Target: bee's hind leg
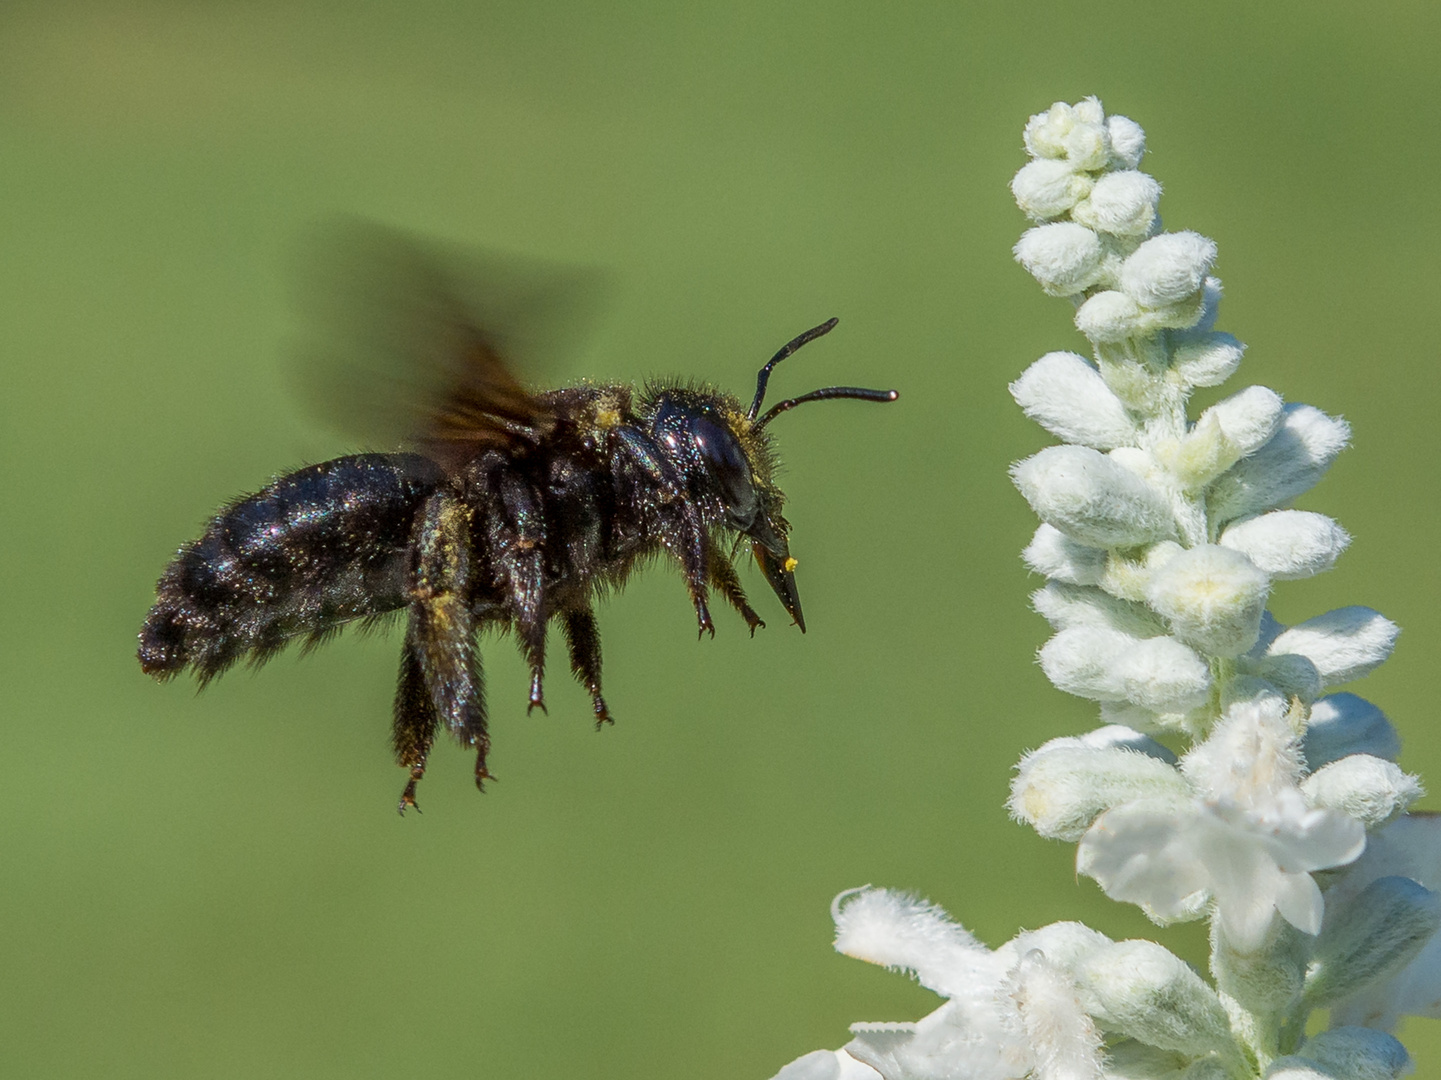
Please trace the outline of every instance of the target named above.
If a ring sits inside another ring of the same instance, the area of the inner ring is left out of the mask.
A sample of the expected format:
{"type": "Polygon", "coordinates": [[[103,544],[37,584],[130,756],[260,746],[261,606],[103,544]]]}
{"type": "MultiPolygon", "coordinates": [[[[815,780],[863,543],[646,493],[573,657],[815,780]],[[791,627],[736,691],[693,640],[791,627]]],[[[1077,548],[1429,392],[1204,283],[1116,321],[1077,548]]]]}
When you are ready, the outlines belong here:
{"type": "Polygon", "coordinates": [[[572,669],[576,677],[591,695],[596,725],[612,724],[613,720],[601,693],[601,649],[599,633],[592,610],[586,609],[564,611],[562,616],[564,632],[568,643],[572,669]]]}
{"type": "Polygon", "coordinates": [[[408,636],[402,650],[400,671],[394,707],[393,746],[398,765],[409,769],[410,777],[400,799],[398,810],[403,815],[408,808],[419,809],[416,799],[416,786],[423,776],[438,725],[438,717],[417,657],[408,636]]]}
{"type": "Polygon", "coordinates": [[[458,742],[476,750],[475,780],[478,788],[491,777],[486,764],[489,745],[482,670],[475,642],[476,619],[467,602],[470,580],[470,513],[462,502],[446,491],[431,495],[418,522],[410,582],[410,600],[407,646],[412,651],[438,722],[445,725],[458,742]]]}

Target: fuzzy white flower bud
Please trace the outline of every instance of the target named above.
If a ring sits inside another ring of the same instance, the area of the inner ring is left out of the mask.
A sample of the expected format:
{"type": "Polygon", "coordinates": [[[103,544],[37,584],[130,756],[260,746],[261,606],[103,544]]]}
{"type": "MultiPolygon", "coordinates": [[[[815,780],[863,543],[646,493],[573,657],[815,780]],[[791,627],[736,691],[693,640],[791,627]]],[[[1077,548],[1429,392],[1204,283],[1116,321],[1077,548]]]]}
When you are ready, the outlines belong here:
{"type": "Polygon", "coordinates": [[[1268,650],[1269,657],[1295,653],[1308,659],[1315,665],[1325,687],[1329,688],[1355,680],[1371,672],[1391,655],[1400,628],[1370,608],[1354,606],[1331,611],[1291,627],[1275,639],[1268,650]]]}
{"type": "Polygon", "coordinates": [[[1237,674],[1248,681],[1240,687],[1244,690],[1251,685],[1251,680],[1259,679],[1271,690],[1285,699],[1298,698],[1307,703],[1312,702],[1320,696],[1323,690],[1322,678],[1315,665],[1309,658],[1297,654],[1257,655],[1260,648],[1258,642],[1258,647],[1245,656],[1237,658],[1237,674]]]}
{"type": "Polygon", "coordinates": [[[1016,955],[1023,956],[1032,951],[1039,951],[1053,963],[1066,970],[1072,970],[1087,957],[1115,943],[1107,936],[1079,922],[1065,921],[1047,925],[1036,930],[1021,933],[1003,948],[1014,949],[1016,955]]]}
{"type": "Polygon", "coordinates": [[[1151,607],[1169,620],[1174,636],[1205,654],[1232,658],[1249,650],[1257,639],[1269,583],[1269,578],[1242,554],[1216,545],[1204,545],[1181,552],[1153,575],[1147,589],[1147,600],[1151,607]]]}
{"type": "Polygon", "coordinates": [[[1077,980],[1086,1009],[1105,1030],[1122,1034],[1159,1048],[1197,1057],[1214,1052],[1234,1056],[1235,1048],[1226,1014],[1214,991],[1184,962],[1156,943],[1132,939],[1098,951],[1077,966],[1077,980]]]}
{"type": "Polygon", "coordinates": [[[1212,331],[1186,338],[1176,345],[1172,355],[1172,370],[1183,384],[1190,387],[1205,387],[1221,385],[1238,369],[1246,347],[1230,334],[1212,331]]]}
{"type": "Polygon", "coordinates": [[[1036,227],[1024,233],[1013,249],[1014,257],[1040,284],[1045,292],[1054,296],[1068,296],[1080,293],[1099,281],[1104,271],[1105,252],[1097,233],[1073,222],[1057,222],[1036,227]]]}
{"type": "Polygon", "coordinates": [[[1334,520],[1319,513],[1282,509],[1232,523],[1221,536],[1219,542],[1223,546],[1240,552],[1274,579],[1286,580],[1304,578],[1329,570],[1350,542],[1350,535],[1334,520]]]}
{"type": "Polygon", "coordinates": [[[1343,1077],[1347,1080],[1394,1080],[1411,1072],[1411,1060],[1404,1046],[1390,1034],[1366,1028],[1346,1026],[1321,1032],[1308,1039],[1301,1049],[1300,1056],[1321,1066],[1326,1077],[1343,1077]]]}
{"type": "Polygon", "coordinates": [[[1217,255],[1217,248],[1214,242],[1196,233],[1188,232],[1166,233],[1147,240],[1124,261],[1120,273],[1120,289],[1145,307],[1159,308],[1178,303],[1191,297],[1199,291],[1217,255]]]}
{"type": "Polygon", "coordinates": [[[1023,757],[1012,785],[1008,808],[1014,818],[1032,825],[1043,838],[1078,841],[1101,813],[1121,803],[1140,798],[1172,798],[1180,802],[1189,798],[1189,788],[1178,770],[1163,761],[1128,749],[1085,749],[1074,747],[1042,748],[1023,757]]]}
{"type": "Polygon", "coordinates": [[[1405,967],[1441,927],[1441,896],[1406,877],[1390,876],[1377,879],[1347,902],[1331,905],[1312,954],[1305,983],[1305,1002],[1311,1007],[1323,1007],[1364,989],[1405,967]]]}
{"type": "Polygon", "coordinates": [[[1064,137],[1066,158],[1075,169],[1093,171],[1105,168],[1111,156],[1110,140],[1099,104],[1091,98],[1074,106],[1073,115],[1076,121],[1064,137]]]}
{"type": "Polygon", "coordinates": [[[1078,625],[1059,632],[1042,647],[1039,657],[1043,671],[1059,689],[1097,701],[1128,701],[1159,712],[1182,711],[1203,703],[1209,695],[1211,680],[1209,665],[1186,646],[1170,637],[1138,638],[1110,629],[1078,625]]]}
{"type": "Polygon", "coordinates": [[[1027,566],[1035,572],[1064,583],[1076,585],[1094,585],[1099,583],[1106,568],[1106,550],[1079,544],[1051,525],[1042,523],[1022,555],[1027,566]]]}
{"type": "Polygon", "coordinates": [[[1143,323],[1145,313],[1140,304],[1129,296],[1119,291],[1107,290],[1095,294],[1085,301],[1077,311],[1074,324],[1087,338],[1097,342],[1116,342],[1146,332],[1143,323]]]}
{"type": "Polygon", "coordinates": [[[1311,805],[1340,811],[1360,821],[1369,828],[1385,823],[1404,811],[1425,793],[1418,778],[1403,771],[1393,762],[1366,754],[1349,755],[1322,767],[1301,783],[1301,790],[1311,805]]]}
{"type": "Polygon", "coordinates": [[[1063,158],[1066,153],[1065,138],[1075,124],[1072,107],[1065,102],[1055,102],[1047,112],[1032,115],[1024,130],[1024,140],[1027,150],[1033,157],[1056,159],[1063,158]]]}
{"type": "MultiPolygon", "coordinates": [[[[1161,307],[1148,307],[1124,292],[1106,289],[1095,293],[1078,308],[1074,322],[1079,331],[1099,346],[1151,334],[1161,329],[1190,327],[1196,324],[1203,311],[1203,300],[1201,293],[1161,307]]],[[[1099,275],[1104,277],[1104,265],[1099,275]]]]}
{"type": "Polygon", "coordinates": [[[1169,536],[1175,528],[1171,509],[1165,496],[1126,468],[1093,449],[1076,446],[1049,447],[1013,466],[1012,478],[1037,515],[1079,543],[1096,548],[1136,546],[1169,536]]]}
{"type": "Polygon", "coordinates": [[[1024,166],[1014,177],[1011,187],[1018,206],[1031,219],[1041,221],[1062,216],[1090,194],[1094,184],[1090,176],[1076,172],[1068,162],[1055,159],[1036,159],[1024,166]]]}
{"type": "Polygon", "coordinates": [[[1142,551],[1139,558],[1128,558],[1117,552],[1109,552],[1101,578],[1098,585],[1107,592],[1121,598],[1144,601],[1152,577],[1174,558],[1185,550],[1176,542],[1167,540],[1149,546],[1142,551]]]}
{"type": "Polygon", "coordinates": [[[1096,588],[1052,582],[1032,594],[1032,601],[1036,610],[1057,630],[1080,625],[1097,626],[1115,630],[1140,638],[1159,636],[1166,632],[1165,624],[1143,605],[1114,597],[1096,588]]]}
{"type": "Polygon", "coordinates": [[[1271,440],[1253,454],[1243,459],[1216,481],[1208,497],[1208,504],[1214,521],[1225,522],[1277,506],[1307,491],[1317,483],[1349,440],[1350,430],[1344,420],[1328,416],[1312,406],[1293,403],[1284,407],[1282,425],[1271,440]]]}
{"type": "Polygon", "coordinates": [[[1353,694],[1342,692],[1319,699],[1311,707],[1302,747],[1308,770],[1315,771],[1350,754],[1366,754],[1393,761],[1399,757],[1401,746],[1398,733],[1382,711],[1372,703],[1353,694]]]}
{"type": "Polygon", "coordinates": [[[1145,151],[1145,135],[1140,125],[1126,117],[1113,115],[1106,118],[1106,125],[1110,140],[1113,157],[1123,168],[1134,169],[1138,167],[1145,151]]]}
{"type": "Polygon", "coordinates": [[[1165,746],[1134,728],[1117,723],[1111,723],[1078,736],[1057,737],[1045,743],[1034,753],[1042,753],[1053,749],[1078,748],[1094,750],[1109,749],[1122,749],[1137,752],[1172,765],[1177,763],[1177,756],[1165,746]]]}
{"type": "Polygon", "coordinates": [[[1170,466],[1177,477],[1188,490],[1199,490],[1222,473],[1238,460],[1252,453],[1270,439],[1279,425],[1283,404],[1279,396],[1267,388],[1254,386],[1206,410],[1176,448],[1170,466]]]}
{"type": "Polygon", "coordinates": [[[1253,1014],[1266,1013],[1283,1014],[1293,1006],[1302,991],[1306,967],[1312,944],[1311,937],[1298,931],[1284,920],[1272,920],[1269,930],[1259,947],[1247,952],[1238,951],[1217,922],[1211,925],[1211,966],[1218,987],[1234,1002],[1253,1014]]]}
{"type": "Polygon", "coordinates": [[[1125,407],[1105,383],[1095,368],[1083,358],[1071,352],[1052,352],[1035,361],[1009,388],[1014,399],[1030,418],[1064,441],[1104,450],[1134,444],[1138,432],[1125,407]]]}
{"type": "Polygon", "coordinates": [[[1161,190],[1159,183],[1145,173],[1130,170],[1105,174],[1098,179],[1087,195],[1073,203],[1072,220],[1098,232],[1127,237],[1145,236],[1153,226],[1161,190]]]}

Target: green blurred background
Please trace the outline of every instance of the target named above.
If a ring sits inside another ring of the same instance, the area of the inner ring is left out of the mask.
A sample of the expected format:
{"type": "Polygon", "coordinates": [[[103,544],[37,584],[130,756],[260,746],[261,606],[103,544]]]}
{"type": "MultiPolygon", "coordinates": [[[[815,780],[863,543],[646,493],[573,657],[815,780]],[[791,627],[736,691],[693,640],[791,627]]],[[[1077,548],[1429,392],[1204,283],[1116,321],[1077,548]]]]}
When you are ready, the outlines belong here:
{"type": "MultiPolygon", "coordinates": [[[[1005,384],[1045,350],[1083,347],[1064,303],[1046,298],[1009,256],[1024,223],[1007,193],[1029,113],[1092,93],[1146,127],[1168,225],[1214,236],[1228,293],[1220,324],[1251,345],[1242,376],[1351,419],[1357,443],[1304,505],[1336,515],[1356,537],[1335,573],[1276,589],[1274,609],[1288,623],[1350,602],[1374,605],[1406,628],[1396,657],[1358,689],[1387,709],[1408,741],[1403,764],[1441,784],[1441,740],[1427,683],[1441,639],[1437,425],[1441,203],[1441,8],[1431,2],[1154,4],[474,3],[7,3],[0,15],[0,340],[3,350],[4,757],[0,769],[0,1050],[7,1075],[38,1077],[757,1077],[812,1048],[841,1044],[849,1021],[916,1018],[936,1000],[904,979],[832,953],[827,905],[837,890],[869,882],[921,890],[995,945],[1022,928],[1080,916],[1115,936],[1155,931],[1072,873],[1072,852],[1005,820],[1007,773],[1024,748],[1093,725],[1094,709],[1049,687],[1032,660],[1045,636],[1018,553],[1034,525],[1005,468],[1047,441],[1010,403],[1005,384]],[[477,796],[467,754],[439,746],[423,789],[424,817],[394,815],[403,776],[386,749],[398,640],[347,636],[315,655],[230,674],[205,693],[144,679],[133,658],[135,635],[167,556],[224,500],[348,446],[310,421],[287,388],[288,259],[309,224],[338,213],[617,272],[618,291],[605,323],[562,377],[699,376],[745,394],[761,361],[787,337],[834,313],[842,327],[780,370],[780,394],[834,381],[900,387],[896,407],[838,403],[801,410],[778,423],[809,634],[801,637],[748,577],[770,627],[751,640],[730,612],[701,644],[675,573],[653,571],[600,610],[615,729],[594,733],[583,693],[559,671],[550,679],[550,716],[524,716],[525,674],[508,640],[486,644],[499,783],[477,796]]],[[[1416,1021],[1407,1034],[1427,1076],[1441,1053],[1437,1027],[1416,1021]]],[[[1194,925],[1159,935],[1189,959],[1204,960],[1194,925]]]]}

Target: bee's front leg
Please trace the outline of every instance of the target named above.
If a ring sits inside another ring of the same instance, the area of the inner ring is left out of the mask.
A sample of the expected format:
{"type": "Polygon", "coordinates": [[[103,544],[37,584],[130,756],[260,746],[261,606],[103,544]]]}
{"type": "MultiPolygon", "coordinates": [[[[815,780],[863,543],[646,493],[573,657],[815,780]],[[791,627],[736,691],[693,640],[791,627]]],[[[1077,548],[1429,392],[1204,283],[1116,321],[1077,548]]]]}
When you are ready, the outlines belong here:
{"type": "Polygon", "coordinates": [[[711,585],[715,587],[745,620],[753,637],[757,628],[764,628],[765,624],[748,603],[747,598],[736,574],[731,560],[713,544],[708,544],[707,552],[711,585]]]}
{"type": "Polygon", "coordinates": [[[648,433],[629,425],[613,428],[612,436],[621,455],[649,481],[650,491],[645,495],[668,507],[660,529],[662,543],[680,561],[696,614],[700,633],[714,636],[715,630],[707,605],[708,560],[707,555],[708,537],[698,509],[687,497],[685,483],[648,433]]]}

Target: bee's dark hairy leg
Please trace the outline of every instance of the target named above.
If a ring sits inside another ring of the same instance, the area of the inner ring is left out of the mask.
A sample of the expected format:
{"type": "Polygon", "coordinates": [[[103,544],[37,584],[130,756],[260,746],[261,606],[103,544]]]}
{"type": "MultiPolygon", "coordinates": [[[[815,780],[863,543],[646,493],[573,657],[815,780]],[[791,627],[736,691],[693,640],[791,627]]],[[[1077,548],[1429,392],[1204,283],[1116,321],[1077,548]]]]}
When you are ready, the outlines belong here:
{"type": "Polygon", "coordinates": [[[612,434],[621,450],[655,487],[657,498],[675,518],[662,524],[661,533],[662,544],[679,559],[696,614],[700,633],[714,636],[715,630],[707,605],[707,550],[710,543],[699,510],[686,495],[685,483],[649,435],[632,426],[623,425],[614,429],[612,434]]]}
{"type": "Polygon", "coordinates": [[[498,489],[505,515],[490,525],[491,550],[501,553],[497,569],[507,585],[512,620],[520,648],[530,667],[531,683],[527,712],[538,708],[547,713],[543,697],[544,666],[547,624],[545,616],[543,547],[546,538],[542,502],[539,496],[524,480],[512,474],[503,474],[498,481],[498,489]]]}
{"type": "Polygon", "coordinates": [[[393,746],[398,765],[410,769],[410,778],[401,797],[398,809],[403,816],[407,808],[419,809],[416,800],[416,786],[424,774],[428,755],[433,744],[438,724],[438,717],[430,694],[426,687],[419,661],[408,637],[402,648],[400,671],[394,707],[393,746]]]}
{"type": "Polygon", "coordinates": [[[749,605],[743,589],[735,573],[732,561],[725,553],[711,544],[707,552],[710,582],[745,620],[753,637],[757,628],[764,628],[765,624],[749,605]]]}
{"type": "Polygon", "coordinates": [[[577,679],[590,692],[597,727],[614,723],[601,693],[601,651],[600,638],[593,612],[588,609],[567,610],[562,615],[564,633],[568,644],[572,669],[577,679]]]}
{"type": "Polygon", "coordinates": [[[413,649],[436,715],[460,744],[476,749],[476,786],[491,778],[485,764],[489,746],[482,670],[475,644],[476,620],[467,600],[470,583],[470,510],[449,490],[429,495],[417,522],[409,585],[410,594],[408,640],[413,649]]]}

